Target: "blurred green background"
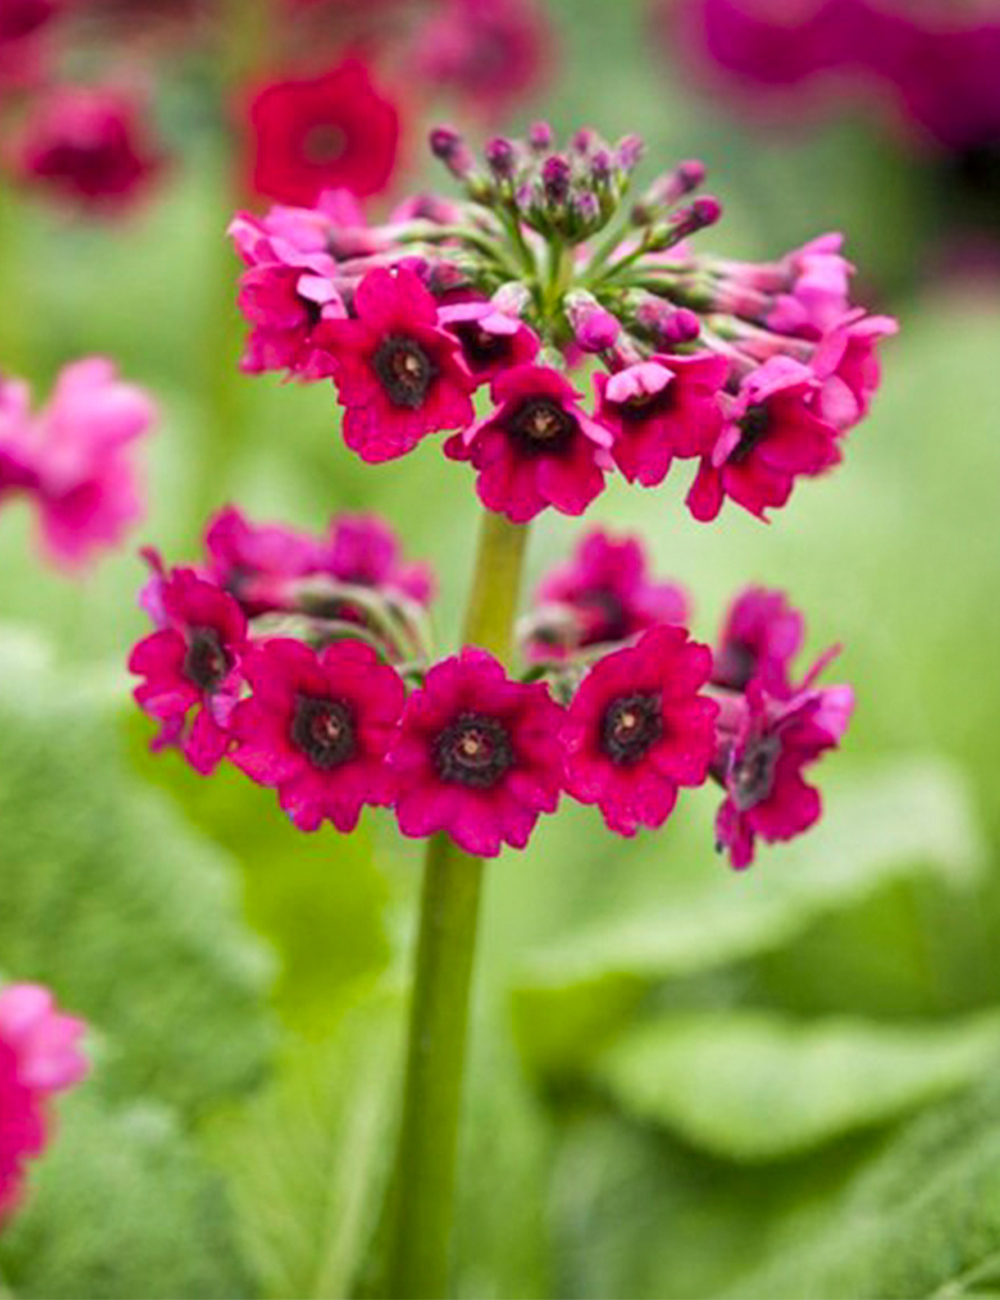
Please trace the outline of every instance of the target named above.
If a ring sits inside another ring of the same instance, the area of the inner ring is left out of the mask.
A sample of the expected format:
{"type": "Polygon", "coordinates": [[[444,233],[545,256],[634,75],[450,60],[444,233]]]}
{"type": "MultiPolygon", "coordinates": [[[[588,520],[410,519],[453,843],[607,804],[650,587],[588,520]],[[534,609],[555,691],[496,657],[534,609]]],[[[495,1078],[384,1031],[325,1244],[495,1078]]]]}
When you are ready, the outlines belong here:
{"type": "MultiPolygon", "coordinates": [[[[530,106],[565,132],[585,122],[612,136],[637,129],[648,141],[647,172],[680,157],[704,157],[727,213],[714,242],[743,257],[771,257],[823,230],[843,229],[866,301],[901,316],[902,334],[886,348],[884,388],[837,474],[802,487],[769,528],[732,509],[710,528],[688,518],[679,481],[652,493],[613,484],[585,521],[642,533],[658,570],[685,582],[696,599],[695,633],[710,638],[731,593],[750,580],[784,587],[809,618],[812,650],[843,641],[837,674],[856,685],[859,707],[846,747],[820,773],[829,813],[819,831],[734,877],[712,850],[713,791],[691,793],[665,831],[625,843],[605,834],[594,811],[568,805],[519,853],[489,868],[456,1259],[461,1296],[949,1296],[1000,1293],[1000,977],[998,966],[1000,639],[1000,280],[936,276],[948,238],[932,173],[859,120],[766,135],[685,91],[646,38],[641,5],[553,2],[563,52],[549,101],[530,106]]],[[[134,602],[144,569],[130,549],[73,583],[39,564],[27,515],[16,505],[0,513],[0,965],[9,978],[44,980],[93,1025],[95,1078],[61,1108],[58,1141],[35,1175],[32,1202],[0,1242],[3,1285],[23,1296],[336,1296],[363,1292],[390,1137],[418,855],[374,815],[352,839],[295,834],[266,793],[228,770],[208,782],[145,747],[151,728],[130,706],[124,659],[145,623],[134,602]]],[[[165,414],[147,465],[151,512],[141,535],[173,561],[192,558],[206,512],[232,499],[252,515],[319,529],[337,510],[378,510],[440,575],[439,645],[454,646],[478,513],[468,468],[445,461],[433,439],[405,460],[367,468],[341,446],[333,391],[234,373],[236,263],[225,239],[231,166],[194,87],[177,85],[165,107],[165,128],[184,148],[165,192],[136,218],[112,227],[77,226],[17,195],[3,196],[3,363],[45,389],[62,362],[103,351],[159,397],[165,414]]],[[[550,513],[533,530],[528,581],[573,545],[581,525],[550,513]]],[[[449,186],[419,164],[418,139],[409,183],[449,186]]]]}

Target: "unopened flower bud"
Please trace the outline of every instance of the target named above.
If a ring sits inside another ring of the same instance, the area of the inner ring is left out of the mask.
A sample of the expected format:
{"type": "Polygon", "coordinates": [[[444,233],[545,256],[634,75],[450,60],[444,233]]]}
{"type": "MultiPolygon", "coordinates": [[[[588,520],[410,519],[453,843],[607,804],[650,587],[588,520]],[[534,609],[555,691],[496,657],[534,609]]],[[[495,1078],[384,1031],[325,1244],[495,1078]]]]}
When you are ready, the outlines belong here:
{"type": "Polygon", "coordinates": [[[531,125],[528,132],[528,139],[530,147],[537,153],[543,153],[552,148],[555,138],[553,130],[550,124],[542,120],[531,125]]]}
{"type": "Polygon", "coordinates": [[[621,331],[621,324],[615,316],[603,307],[592,294],[579,289],[568,294],[564,300],[564,307],[578,347],[587,352],[603,352],[614,346],[621,331]]]}
{"type": "Polygon", "coordinates": [[[531,301],[531,291],[522,281],[510,281],[499,288],[493,295],[491,301],[496,310],[513,318],[522,318],[531,301]]]}
{"type": "Polygon", "coordinates": [[[645,152],[645,144],[642,138],[634,133],[622,138],[618,143],[615,150],[615,162],[618,168],[627,176],[637,167],[645,152]]]}
{"type": "Polygon", "coordinates": [[[722,211],[721,204],[713,197],[698,198],[689,206],[680,210],[659,225],[651,228],[647,240],[647,247],[652,251],[661,251],[672,247],[701,230],[716,223],[720,218],[722,211]]]}
{"type": "Polygon", "coordinates": [[[673,170],[662,175],[655,180],[632,208],[631,218],[634,225],[650,225],[679,200],[696,189],[703,182],[706,172],[704,164],[697,160],[688,160],[680,164],[673,170]]]}
{"type": "Polygon", "coordinates": [[[572,174],[571,166],[567,158],[560,154],[555,154],[546,159],[542,169],[542,180],[547,200],[553,205],[563,205],[569,196],[572,174]]]}
{"type": "Polygon", "coordinates": [[[487,163],[495,177],[502,180],[510,179],[514,174],[517,158],[516,150],[512,141],[504,137],[496,137],[487,144],[485,150],[485,156],[487,163]]]}

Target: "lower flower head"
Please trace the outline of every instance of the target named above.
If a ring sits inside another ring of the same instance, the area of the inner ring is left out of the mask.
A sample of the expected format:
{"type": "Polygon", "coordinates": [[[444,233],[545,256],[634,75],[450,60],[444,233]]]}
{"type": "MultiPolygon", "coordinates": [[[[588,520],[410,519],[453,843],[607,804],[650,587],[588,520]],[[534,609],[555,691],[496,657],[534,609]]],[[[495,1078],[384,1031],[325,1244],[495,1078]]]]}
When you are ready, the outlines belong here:
{"type": "Polygon", "coordinates": [[[320,539],[276,524],[258,524],[251,521],[233,506],[226,506],[210,520],[205,536],[205,545],[209,562],[209,575],[217,585],[235,597],[249,616],[285,607],[287,585],[294,580],[320,571],[324,567],[325,549],[320,539]]]}
{"type": "Polygon", "coordinates": [[[188,569],[178,569],[156,580],[156,604],[165,625],[135,645],[129,659],[129,671],[146,679],[133,692],[141,708],[163,724],[157,745],[178,744],[194,768],[204,774],[213,771],[231,744],[228,723],[242,682],[240,666],[247,644],[246,619],[236,599],[188,569]]]}
{"type": "Polygon", "coordinates": [[[47,1141],[47,1100],[52,1094],[78,1084],[87,1073],[87,1063],[78,1045],[85,1028],[82,1022],[57,1011],[49,990],[35,984],[8,985],[0,994],[0,1224],[20,1201],[25,1161],[42,1153],[47,1141]]]}
{"type": "Polygon", "coordinates": [[[299,829],[314,832],[327,820],[344,834],[355,829],[363,806],[387,806],[392,800],[392,778],[384,759],[396,734],[405,696],[402,679],[369,646],[353,641],[339,642],[318,653],[294,639],[279,638],[256,645],[247,657],[244,671],[252,693],[235,708],[230,725],[236,742],[231,760],[254,780],[277,791],[280,805],[299,829]]]}
{"type": "Polygon", "coordinates": [[[642,825],[655,828],[664,824],[674,808],[679,786],[698,786],[706,780],[715,749],[715,721],[719,706],[701,692],[711,673],[711,653],[706,647],[690,641],[684,628],[668,627],[647,631],[636,645],[613,653],[598,661],[584,679],[573,700],[562,733],[566,751],[566,789],[579,801],[599,806],[610,829],[630,837],[642,825]]]}
{"type": "Polygon", "coordinates": [[[627,640],[655,626],[684,624],[689,614],[688,599],[682,588],[672,583],[659,583],[651,580],[641,542],[637,537],[617,538],[599,529],[584,536],[570,562],[550,572],[538,589],[536,601],[541,607],[536,625],[541,629],[531,647],[537,658],[559,657],[570,651],[596,645],[604,645],[627,640]],[[560,635],[545,636],[546,607],[551,607],[560,635]]]}
{"type": "Polygon", "coordinates": [[[558,735],[562,712],[543,684],[526,685],[509,680],[500,664],[483,650],[465,649],[462,654],[439,663],[428,672],[424,686],[410,698],[390,761],[397,782],[396,811],[402,833],[418,838],[444,831],[470,855],[496,857],[503,844],[524,848],[541,813],[555,811],[562,786],[561,757],[558,735]]]}
{"type": "Polygon", "coordinates": [[[549,505],[569,515],[580,515],[603,489],[605,473],[610,467],[611,432],[588,415],[579,403],[579,394],[561,373],[546,366],[526,365],[507,370],[494,381],[491,391],[496,409],[487,417],[447,441],[444,452],[454,459],[470,461],[478,472],[477,491],[484,505],[518,523],[527,522],[549,505]]]}

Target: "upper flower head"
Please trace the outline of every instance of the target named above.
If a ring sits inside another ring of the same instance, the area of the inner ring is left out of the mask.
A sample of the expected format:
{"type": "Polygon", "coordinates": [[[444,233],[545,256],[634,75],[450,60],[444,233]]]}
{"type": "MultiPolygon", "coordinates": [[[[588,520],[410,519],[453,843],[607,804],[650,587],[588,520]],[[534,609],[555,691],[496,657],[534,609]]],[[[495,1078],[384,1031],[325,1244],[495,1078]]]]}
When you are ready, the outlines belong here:
{"type": "Polygon", "coordinates": [[[731,701],[725,727],[720,727],[720,741],[715,770],[727,794],[717,816],[717,841],[728,850],[733,867],[740,870],[753,862],[756,837],[772,842],[788,840],[806,831],[817,821],[823,809],[819,792],[805,781],[801,772],[828,750],[837,746],[848,726],[854,703],[853,691],[847,685],[816,689],[809,683],[789,698],[774,698],[760,681],[751,682],[744,699],[731,701]]]}
{"type": "Polygon", "coordinates": [[[498,662],[482,650],[468,649],[429,670],[424,686],[410,698],[404,715],[402,731],[389,759],[397,780],[396,813],[403,834],[419,837],[443,831],[470,854],[495,857],[504,843],[523,849],[541,813],[555,811],[562,786],[561,760],[558,733],[562,712],[543,684],[526,685],[509,680],[498,662]]]}
{"type": "Polygon", "coordinates": [[[727,496],[755,515],[765,518],[767,508],[785,505],[796,477],[818,475],[841,460],[834,427],[815,414],[815,401],[820,382],[812,369],[787,357],[774,357],[749,375],[741,386],[726,423],[711,452],[703,458],[687,501],[693,515],[704,522],[715,518],[727,496]]]}
{"type": "Polygon", "coordinates": [[[340,186],[364,197],[384,190],[396,161],[399,132],[398,109],[374,87],[368,66],[352,57],[319,77],[272,82],[258,93],[249,108],[254,138],[253,185],[257,192],[285,203],[311,204],[323,189],[340,186]]]}
{"type": "Polygon", "coordinates": [[[106,208],[125,205],[142,192],[159,170],[162,161],[147,139],[147,127],[142,108],[133,97],[112,88],[57,86],[35,104],[23,128],[17,155],[17,166],[22,176],[48,188],[52,193],[87,206],[106,208]]]}
{"type": "Polygon", "coordinates": [[[462,359],[458,339],[441,327],[435,301],[411,269],[372,270],[361,281],[354,296],[352,319],[327,321],[317,330],[316,339],[331,357],[335,381],[345,409],[344,434],[347,444],[367,461],[384,461],[409,451],[428,433],[469,424],[474,413],[469,395],[474,383],[462,359]]]}
{"type": "Polygon", "coordinates": [[[24,1161],[41,1154],[47,1141],[47,1098],[82,1081],[88,1065],[78,1045],[85,1028],[81,1021],[56,1011],[51,994],[40,985],[9,985],[0,992],[0,1221],[15,1208],[21,1196],[24,1161]]]}
{"type": "Polygon", "coordinates": [[[28,411],[27,389],[20,385],[4,385],[0,399],[0,485],[21,486],[30,492],[40,510],[43,546],[56,563],[72,567],[89,560],[97,550],[118,544],[129,527],[142,517],[143,506],[132,458],[131,444],[148,432],[156,419],[156,408],[145,390],[119,380],[114,363],[102,358],[92,358],[66,366],[59,376],[49,404],[32,419],[28,411]]]}
{"type": "Polygon", "coordinates": [[[228,724],[242,681],[240,665],[247,643],[246,617],[233,597],[188,569],[177,569],[157,580],[156,603],[164,625],[135,645],[129,659],[129,671],[146,679],[133,692],[140,707],[163,724],[158,744],[180,744],[186,758],[202,774],[212,771],[230,746],[228,724]]]}
{"type": "Polygon", "coordinates": [[[579,403],[580,396],[564,376],[550,367],[523,364],[501,374],[490,389],[496,410],[445,445],[446,455],[471,462],[479,473],[477,490],[483,504],[518,523],[526,523],[549,504],[566,514],[579,515],[603,489],[605,472],[610,466],[611,433],[586,413],[579,403]]]}
{"type": "Polygon", "coordinates": [[[629,837],[641,826],[660,827],[675,807],[679,786],[697,786],[706,780],[715,748],[714,723],[719,706],[700,692],[710,678],[712,658],[708,648],[690,641],[684,628],[666,627],[647,631],[635,646],[615,652],[596,662],[575,694],[563,731],[566,754],[566,788],[579,801],[599,805],[609,828],[629,837]]]}
{"type": "Polygon", "coordinates": [[[535,624],[535,637],[531,649],[537,658],[559,657],[576,649],[625,641],[650,628],[667,624],[685,624],[689,613],[687,595],[677,584],[651,581],[641,541],[636,537],[616,537],[597,529],[584,537],[570,561],[549,573],[538,589],[535,602],[540,606],[535,624]]]}
{"type": "Polygon", "coordinates": [[[741,693],[754,681],[761,681],[773,695],[790,694],[788,671],[790,663],[800,648],[804,633],[804,621],[801,614],[789,605],[783,593],[750,586],[738,596],[728,610],[714,657],[712,683],[741,693]]]}
{"type": "Polygon", "coordinates": [[[691,457],[706,454],[714,443],[723,422],[719,396],[729,366],[724,358],[706,353],[689,357],[657,355],[610,375],[599,373],[594,377],[598,398],[596,418],[614,433],[612,456],[626,478],[651,488],[664,480],[674,457],[691,457]]]}
{"type": "Polygon", "coordinates": [[[369,646],[349,641],[338,642],[318,654],[298,641],[278,638],[256,645],[246,658],[245,673],[253,693],[234,710],[230,726],[236,741],[231,760],[257,782],[276,789],[281,806],[300,830],[315,831],[328,819],[342,832],[353,831],[364,805],[384,806],[391,802],[392,780],[384,759],[396,732],[405,697],[402,680],[369,646]]]}

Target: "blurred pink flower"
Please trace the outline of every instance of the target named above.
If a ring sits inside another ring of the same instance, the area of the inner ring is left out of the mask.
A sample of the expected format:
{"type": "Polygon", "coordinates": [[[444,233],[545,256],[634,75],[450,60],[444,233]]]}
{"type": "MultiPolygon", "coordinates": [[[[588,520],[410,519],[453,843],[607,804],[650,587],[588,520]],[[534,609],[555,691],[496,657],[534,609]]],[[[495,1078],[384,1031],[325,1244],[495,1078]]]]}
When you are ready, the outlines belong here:
{"type": "Polygon", "coordinates": [[[47,190],[52,195],[91,210],[113,210],[127,207],[145,191],[162,166],[162,156],[152,143],[145,106],[135,96],[116,88],[57,85],[32,104],[14,152],[14,166],[22,179],[47,190]]]}
{"type": "Polygon", "coordinates": [[[47,1106],[49,1097],[82,1081],[89,1068],[78,1044],[85,1027],[79,1020],[56,1011],[50,991],[36,984],[14,984],[0,991],[0,1221],[15,1209],[21,1198],[25,1160],[42,1154],[49,1137],[47,1106]]]}
{"type": "Polygon", "coordinates": [[[89,561],[99,550],[117,545],[130,527],[142,517],[144,507],[133,460],[132,444],[149,432],[158,414],[151,398],[142,388],[121,381],[111,360],[94,357],[71,364],[61,372],[48,405],[34,416],[30,414],[28,388],[12,381],[0,386],[0,490],[22,489],[33,498],[40,512],[43,548],[54,563],[72,568],[89,561]]]}

